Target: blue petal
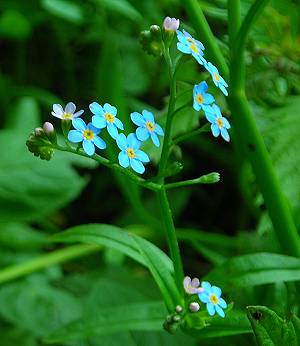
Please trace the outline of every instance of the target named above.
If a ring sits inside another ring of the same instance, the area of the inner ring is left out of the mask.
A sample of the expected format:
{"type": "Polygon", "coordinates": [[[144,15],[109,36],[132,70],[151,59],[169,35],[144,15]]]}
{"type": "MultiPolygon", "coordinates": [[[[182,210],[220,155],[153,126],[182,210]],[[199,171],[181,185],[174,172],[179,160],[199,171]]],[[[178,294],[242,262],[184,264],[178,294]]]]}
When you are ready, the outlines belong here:
{"type": "Polygon", "coordinates": [[[158,147],[160,146],[160,142],[157,135],[155,134],[157,133],[152,132],[151,134],[151,138],[155,146],[158,147]]]}
{"type": "Polygon", "coordinates": [[[206,294],[207,293],[209,294],[211,291],[211,284],[208,282],[204,281],[201,283],[201,287],[204,288],[206,294]]]}
{"type": "Polygon", "coordinates": [[[213,108],[214,113],[218,116],[216,117],[222,117],[221,111],[219,107],[215,104],[212,106],[213,108]]]}
{"type": "Polygon", "coordinates": [[[104,111],[102,107],[103,106],[101,106],[96,102],[94,102],[90,104],[89,107],[92,113],[95,114],[99,115],[103,115],[104,111]]]}
{"type": "Polygon", "coordinates": [[[137,138],[141,141],[144,141],[148,139],[149,137],[149,131],[144,127],[138,127],[136,130],[136,134],[137,138]]]}
{"type": "Polygon", "coordinates": [[[224,139],[225,140],[228,142],[230,141],[230,137],[226,128],[223,127],[220,131],[221,131],[221,135],[224,139]]]}
{"type": "Polygon", "coordinates": [[[124,128],[123,124],[120,119],[119,119],[115,117],[114,122],[113,122],[117,127],[118,128],[121,130],[124,130],[124,128]]]}
{"type": "Polygon", "coordinates": [[[191,34],[190,35],[188,31],[187,33],[187,31],[183,29],[182,33],[187,37],[192,38],[193,38],[191,34]]]}
{"type": "Polygon", "coordinates": [[[70,130],[68,134],[68,139],[70,142],[77,143],[82,141],[84,137],[83,136],[82,132],[81,132],[77,130],[70,130]]]}
{"type": "Polygon", "coordinates": [[[220,297],[222,294],[222,292],[220,288],[216,286],[212,286],[212,292],[218,297],[220,297]]]}
{"type": "Polygon", "coordinates": [[[113,106],[112,107],[109,103],[105,103],[103,107],[105,112],[110,113],[115,116],[117,113],[117,108],[113,106]]]}
{"type": "Polygon", "coordinates": [[[208,294],[205,292],[198,294],[198,296],[201,302],[205,303],[209,303],[210,302],[208,294]]]}
{"type": "Polygon", "coordinates": [[[127,145],[127,141],[126,136],[122,133],[118,135],[116,139],[116,142],[118,146],[121,150],[126,150],[128,146],[127,145]]]}
{"type": "Polygon", "coordinates": [[[138,126],[145,126],[145,121],[143,117],[140,113],[136,112],[134,112],[130,114],[131,119],[134,124],[138,126]]]}
{"type": "Polygon", "coordinates": [[[145,167],[143,166],[142,162],[138,161],[140,160],[134,159],[130,159],[130,165],[134,171],[140,174],[143,174],[145,171],[145,167]]]}
{"type": "Polygon", "coordinates": [[[228,92],[224,85],[220,84],[218,85],[220,89],[226,97],[227,95],[228,97],[228,92]]]}
{"type": "Polygon", "coordinates": [[[195,39],[195,41],[197,45],[201,50],[205,50],[205,48],[203,44],[202,45],[202,41],[201,43],[200,41],[195,39]]]}
{"type": "Polygon", "coordinates": [[[84,121],[80,118],[76,118],[72,120],[72,124],[75,129],[79,131],[84,131],[87,127],[84,121]]]}
{"type": "Polygon", "coordinates": [[[215,307],[215,308],[218,315],[223,318],[225,317],[225,314],[221,307],[220,308],[217,304],[215,307]]]}
{"type": "Polygon", "coordinates": [[[145,110],[143,110],[142,113],[143,116],[146,121],[150,121],[154,123],[155,123],[155,120],[153,115],[152,112],[145,110]]]}
{"type": "Polygon", "coordinates": [[[224,123],[224,127],[227,129],[231,129],[229,128],[231,127],[229,121],[224,117],[222,117],[223,123],[224,123]]]}
{"type": "Polygon", "coordinates": [[[192,55],[200,65],[204,65],[204,59],[203,59],[201,54],[192,52],[192,55]]]}
{"type": "Polygon", "coordinates": [[[150,162],[150,160],[147,154],[144,152],[140,150],[136,150],[135,152],[136,156],[136,158],[142,162],[146,162],[144,163],[150,162]]]}
{"type": "Polygon", "coordinates": [[[208,108],[208,106],[204,108],[205,114],[205,115],[207,119],[210,123],[214,123],[216,119],[216,116],[211,107],[208,108]]]}
{"type": "Polygon", "coordinates": [[[118,156],[119,163],[122,167],[127,168],[129,165],[129,158],[125,151],[121,151],[118,156]]]}
{"type": "Polygon", "coordinates": [[[227,308],[227,304],[223,298],[219,298],[218,303],[219,306],[223,308],[227,308]]]}
{"type": "Polygon", "coordinates": [[[202,81],[199,85],[198,83],[198,87],[199,91],[203,94],[204,92],[205,94],[208,88],[208,86],[206,82],[204,81],[202,81]]]}
{"type": "Polygon", "coordinates": [[[92,156],[95,152],[95,147],[92,141],[88,140],[83,140],[83,148],[87,155],[92,156]]]}
{"type": "Polygon", "coordinates": [[[188,45],[187,37],[184,35],[182,34],[177,36],[179,42],[185,45],[188,45]]]}
{"type": "Polygon", "coordinates": [[[95,136],[93,140],[93,143],[100,149],[104,149],[106,148],[106,144],[105,141],[98,136],[95,136]]]}
{"type": "Polygon", "coordinates": [[[193,105],[194,110],[199,111],[201,110],[202,106],[201,104],[200,106],[199,102],[198,104],[196,100],[194,100],[193,105]]]}
{"type": "Polygon", "coordinates": [[[215,123],[214,122],[211,126],[211,130],[214,137],[218,137],[220,134],[220,130],[217,124],[215,123]]]}
{"type": "Polygon", "coordinates": [[[127,140],[128,146],[132,148],[137,150],[138,148],[139,150],[140,144],[140,143],[137,138],[135,134],[136,133],[131,133],[127,136],[127,140]]]}
{"type": "Polygon", "coordinates": [[[98,116],[93,116],[92,119],[92,123],[95,127],[100,129],[105,128],[107,123],[106,122],[105,118],[101,115],[96,115],[98,116]]]}
{"type": "Polygon", "coordinates": [[[210,94],[205,94],[205,96],[204,103],[206,104],[210,104],[214,102],[215,101],[214,97],[210,94]]]}
{"type": "Polygon", "coordinates": [[[100,133],[100,129],[95,127],[92,123],[89,123],[87,126],[88,129],[92,131],[95,135],[98,135],[100,133]]]}
{"type": "Polygon", "coordinates": [[[215,314],[215,306],[211,303],[207,303],[206,308],[207,306],[207,310],[210,316],[214,316],[215,314]]]}
{"type": "Polygon", "coordinates": [[[182,44],[184,43],[178,42],[177,45],[177,49],[182,52],[188,54],[192,53],[191,52],[190,48],[189,47],[189,46],[182,44]]]}
{"type": "Polygon", "coordinates": [[[155,125],[155,129],[154,132],[159,135],[162,136],[164,136],[164,132],[160,125],[156,123],[155,125]]]}
{"type": "Polygon", "coordinates": [[[118,131],[116,127],[113,123],[107,123],[107,128],[108,132],[113,139],[116,139],[118,135],[118,131]]]}

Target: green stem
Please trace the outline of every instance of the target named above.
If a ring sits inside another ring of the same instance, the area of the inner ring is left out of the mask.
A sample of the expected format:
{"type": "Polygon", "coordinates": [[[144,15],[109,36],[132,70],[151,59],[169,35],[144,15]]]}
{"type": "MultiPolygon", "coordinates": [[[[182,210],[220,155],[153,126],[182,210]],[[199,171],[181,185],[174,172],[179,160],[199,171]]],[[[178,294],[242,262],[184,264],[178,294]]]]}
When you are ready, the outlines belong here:
{"type": "Polygon", "coordinates": [[[183,277],[184,277],[182,264],[179,247],[174,224],[171,210],[169,204],[166,191],[164,187],[159,191],[157,193],[160,205],[162,218],[164,225],[171,257],[173,261],[174,266],[175,278],[177,286],[180,292],[182,292],[183,286],[183,277]]]}
{"type": "Polygon", "coordinates": [[[231,0],[228,8],[230,20],[230,33],[232,36],[230,40],[232,44],[231,51],[230,86],[229,99],[229,103],[238,140],[251,163],[271,218],[274,228],[276,234],[283,251],[290,255],[300,257],[300,243],[298,234],[288,202],[282,191],[279,181],[277,177],[270,157],[262,137],[258,129],[245,94],[245,75],[244,52],[246,39],[251,27],[258,16],[262,11],[268,0],[257,0],[250,9],[242,25],[239,30],[239,15],[236,10],[235,6],[237,1],[231,0]]]}
{"type": "Polygon", "coordinates": [[[165,189],[171,189],[188,186],[199,184],[209,184],[218,182],[220,179],[220,174],[215,172],[205,175],[201,176],[195,179],[186,180],[173,183],[165,184],[165,189]]]}
{"type": "Polygon", "coordinates": [[[217,65],[221,73],[226,79],[229,75],[229,71],[225,59],[209,26],[203,13],[200,5],[197,0],[181,0],[183,6],[186,10],[197,33],[201,41],[203,40],[205,43],[207,53],[208,51],[208,56],[212,58],[213,62],[217,65]]]}
{"type": "Polygon", "coordinates": [[[181,135],[174,139],[173,140],[173,144],[177,144],[190,138],[195,136],[203,132],[207,132],[210,131],[210,124],[206,124],[200,128],[194,130],[188,133],[181,135]]]}
{"type": "Polygon", "coordinates": [[[42,255],[35,259],[33,259],[21,264],[11,266],[1,270],[0,273],[0,283],[4,283],[24,276],[29,274],[57,264],[65,262],[69,260],[85,256],[99,251],[100,247],[93,245],[75,245],[59,250],[53,252],[45,255],[42,255]]]}

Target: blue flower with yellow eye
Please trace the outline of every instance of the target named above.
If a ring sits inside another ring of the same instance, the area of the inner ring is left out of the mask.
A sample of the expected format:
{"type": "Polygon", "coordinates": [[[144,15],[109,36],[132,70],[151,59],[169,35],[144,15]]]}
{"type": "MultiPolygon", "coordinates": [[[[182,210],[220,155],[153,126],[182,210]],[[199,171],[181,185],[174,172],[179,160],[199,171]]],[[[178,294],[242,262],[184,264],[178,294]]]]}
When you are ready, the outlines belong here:
{"type": "Polygon", "coordinates": [[[194,100],[193,107],[196,111],[200,111],[201,109],[205,110],[209,105],[215,101],[213,96],[210,94],[206,93],[208,87],[207,83],[204,81],[199,83],[199,84],[194,86],[193,93],[193,98],[194,100]]]}
{"type": "Polygon", "coordinates": [[[145,172],[145,168],[143,164],[149,162],[150,160],[147,154],[139,149],[141,143],[133,132],[126,137],[123,133],[117,136],[116,140],[117,144],[121,151],[118,156],[119,163],[122,167],[127,168],[130,166],[137,173],[141,174],[145,172]]]}
{"type": "Polygon", "coordinates": [[[228,96],[228,92],[226,88],[228,87],[228,85],[225,80],[221,77],[218,70],[212,63],[208,62],[205,64],[204,65],[207,70],[211,75],[214,83],[217,86],[217,88],[218,86],[225,96],[228,96]]]}
{"type": "Polygon", "coordinates": [[[205,48],[201,42],[193,38],[189,33],[184,30],[183,31],[177,30],[176,33],[177,33],[177,37],[179,42],[177,44],[177,49],[183,53],[187,54],[191,54],[197,61],[199,64],[203,65],[207,62],[206,61],[203,56],[204,55],[203,51],[205,48]]]}
{"type": "Polygon", "coordinates": [[[230,137],[228,133],[228,129],[230,129],[230,125],[228,121],[225,117],[222,116],[220,109],[217,105],[213,104],[213,106],[211,106],[205,109],[205,115],[207,119],[211,124],[211,128],[213,136],[217,137],[221,134],[222,137],[228,142],[230,141],[230,137]]]}
{"type": "Polygon", "coordinates": [[[201,302],[206,303],[206,307],[208,312],[210,316],[214,316],[215,314],[216,313],[223,318],[225,317],[225,313],[224,313],[223,309],[227,308],[227,304],[223,298],[221,298],[222,292],[220,288],[216,286],[211,286],[210,282],[202,282],[201,286],[204,290],[204,292],[199,293],[198,296],[201,302]]]}
{"type": "Polygon", "coordinates": [[[116,139],[118,135],[118,129],[123,130],[124,130],[123,124],[120,119],[116,118],[117,112],[117,108],[107,103],[105,103],[103,107],[96,102],[91,103],[89,107],[91,111],[94,115],[92,118],[92,124],[97,128],[101,129],[106,127],[108,132],[112,138],[116,139]]]}
{"type": "Polygon", "coordinates": [[[78,143],[82,142],[83,148],[87,155],[92,156],[95,152],[95,146],[101,149],[106,149],[106,144],[103,139],[102,139],[97,135],[100,133],[100,129],[94,127],[91,122],[87,125],[81,118],[75,118],[72,120],[72,124],[75,130],[70,130],[68,134],[68,140],[74,143],[78,143]]]}
{"type": "Polygon", "coordinates": [[[146,141],[150,136],[156,148],[160,146],[160,143],[157,135],[161,136],[165,136],[162,128],[155,122],[154,117],[152,113],[146,110],[143,110],[141,114],[137,112],[134,112],[130,114],[132,122],[138,126],[139,126],[136,130],[136,135],[139,141],[146,141]]]}

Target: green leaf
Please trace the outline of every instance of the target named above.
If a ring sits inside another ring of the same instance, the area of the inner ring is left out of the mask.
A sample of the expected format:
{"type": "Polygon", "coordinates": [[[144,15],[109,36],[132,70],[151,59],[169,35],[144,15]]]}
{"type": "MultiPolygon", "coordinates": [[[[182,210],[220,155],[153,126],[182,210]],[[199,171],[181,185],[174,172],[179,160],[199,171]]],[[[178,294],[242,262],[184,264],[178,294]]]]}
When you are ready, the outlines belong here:
{"type": "Polygon", "coordinates": [[[161,330],[166,311],[162,302],[144,302],[142,303],[136,303],[120,305],[115,307],[102,308],[97,316],[91,316],[83,320],[82,319],[75,321],[51,334],[44,339],[48,343],[59,343],[72,340],[78,340],[93,336],[98,336],[112,334],[116,332],[131,331],[139,331],[161,330]]]}
{"type": "Polygon", "coordinates": [[[41,2],[41,6],[46,10],[53,15],[66,20],[73,23],[77,24],[81,24],[82,23],[84,19],[82,9],[80,6],[73,2],[64,0],[42,0],[41,2]]]}
{"type": "Polygon", "coordinates": [[[300,281],[300,259],[283,255],[268,253],[257,253],[255,254],[251,254],[235,257],[228,260],[208,274],[205,279],[224,288],[232,289],[232,287],[246,287],[266,284],[279,282],[300,281]]]}
{"type": "Polygon", "coordinates": [[[107,10],[114,12],[119,15],[121,15],[130,19],[137,22],[144,20],[142,16],[128,1],[124,0],[103,0],[105,7],[106,5],[107,10]]]}
{"type": "Polygon", "coordinates": [[[247,309],[247,315],[250,322],[252,326],[258,345],[265,346],[282,346],[280,345],[298,346],[297,338],[293,324],[290,320],[283,319],[278,316],[275,312],[263,306],[249,306],[247,309]]]}
{"type": "Polygon", "coordinates": [[[54,241],[63,242],[81,242],[107,246],[117,250],[121,252],[149,268],[157,284],[160,289],[169,310],[172,310],[176,304],[180,303],[181,298],[174,281],[173,274],[173,264],[167,255],[151,243],[144,239],[129,233],[117,227],[103,224],[91,224],[89,225],[83,225],[72,228],[62,233],[56,234],[53,238],[54,241]]]}
{"type": "Polygon", "coordinates": [[[31,33],[32,29],[30,21],[21,13],[17,11],[9,9],[3,12],[0,17],[0,37],[3,37],[13,39],[23,40],[27,38],[31,33]]]}

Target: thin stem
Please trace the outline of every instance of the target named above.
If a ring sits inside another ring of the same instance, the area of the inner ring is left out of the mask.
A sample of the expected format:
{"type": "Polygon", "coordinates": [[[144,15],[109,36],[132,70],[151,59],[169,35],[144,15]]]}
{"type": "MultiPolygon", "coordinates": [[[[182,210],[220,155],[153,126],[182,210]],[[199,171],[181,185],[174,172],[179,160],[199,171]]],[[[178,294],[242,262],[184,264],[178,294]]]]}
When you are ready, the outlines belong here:
{"type": "Polygon", "coordinates": [[[29,274],[57,264],[65,262],[70,260],[88,255],[99,251],[101,247],[94,245],[88,245],[76,245],[65,248],[61,250],[58,250],[48,254],[39,256],[38,258],[30,260],[21,264],[14,265],[3,269],[0,272],[0,283],[4,283],[24,276],[29,274]]]}
{"type": "Polygon", "coordinates": [[[164,225],[171,257],[173,261],[174,266],[175,278],[177,286],[180,292],[182,292],[182,284],[184,275],[178,242],[176,235],[176,231],[174,226],[172,214],[169,204],[165,188],[164,187],[159,191],[157,193],[160,205],[162,218],[164,225]]]}
{"type": "Polygon", "coordinates": [[[194,130],[188,133],[181,135],[174,139],[173,140],[173,144],[177,144],[188,139],[197,135],[203,132],[209,132],[210,130],[210,126],[208,123],[206,124],[200,128],[194,130]]]}
{"type": "Polygon", "coordinates": [[[220,174],[215,172],[213,172],[203,176],[193,179],[171,183],[165,185],[165,189],[171,189],[188,186],[199,184],[209,184],[218,182],[220,179],[220,174]]]}
{"type": "Polygon", "coordinates": [[[230,47],[233,47],[235,40],[241,24],[240,8],[241,8],[240,4],[240,0],[228,0],[228,17],[229,29],[230,47]]]}
{"type": "Polygon", "coordinates": [[[182,5],[186,10],[197,33],[200,39],[205,42],[206,50],[208,52],[208,56],[212,58],[213,62],[217,65],[222,75],[228,80],[229,72],[228,67],[226,63],[225,59],[209,26],[203,13],[200,5],[197,0],[181,0],[182,5]]]}

